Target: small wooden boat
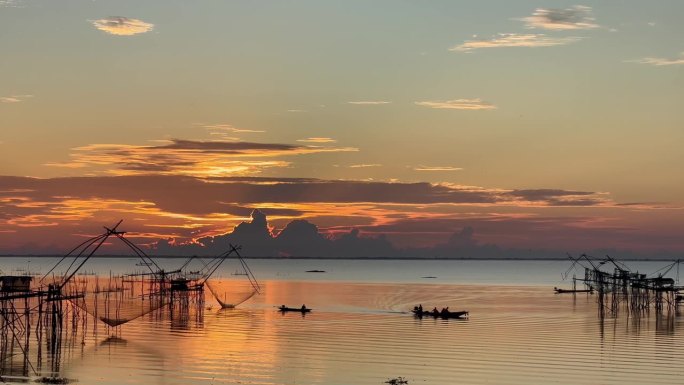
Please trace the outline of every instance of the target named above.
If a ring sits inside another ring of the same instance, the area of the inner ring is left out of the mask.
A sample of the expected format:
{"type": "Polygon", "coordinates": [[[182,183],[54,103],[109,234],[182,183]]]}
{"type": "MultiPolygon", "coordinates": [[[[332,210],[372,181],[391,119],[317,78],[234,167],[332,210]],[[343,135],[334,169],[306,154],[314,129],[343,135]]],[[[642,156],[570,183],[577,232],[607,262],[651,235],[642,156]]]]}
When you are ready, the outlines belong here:
{"type": "Polygon", "coordinates": [[[467,317],[469,313],[468,311],[454,311],[456,312],[449,311],[445,312],[421,311],[413,309],[412,312],[415,316],[420,318],[425,317],[429,317],[447,319],[461,319],[467,317]]]}
{"type": "Polygon", "coordinates": [[[311,312],[312,309],[308,308],[291,308],[283,305],[277,308],[281,312],[294,312],[307,313],[311,312]]]}
{"type": "Polygon", "coordinates": [[[593,289],[566,289],[554,288],[555,293],[559,294],[568,293],[593,293],[593,289]]]}

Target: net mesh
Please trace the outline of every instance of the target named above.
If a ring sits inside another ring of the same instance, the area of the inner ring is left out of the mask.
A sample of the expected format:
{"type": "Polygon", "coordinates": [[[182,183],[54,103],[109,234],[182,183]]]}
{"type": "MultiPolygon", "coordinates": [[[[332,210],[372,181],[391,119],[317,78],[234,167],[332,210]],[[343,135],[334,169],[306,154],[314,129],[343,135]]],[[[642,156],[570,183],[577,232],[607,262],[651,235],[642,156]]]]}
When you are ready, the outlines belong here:
{"type": "Polygon", "coordinates": [[[221,278],[208,280],[205,284],[222,308],[233,308],[243,303],[253,297],[257,292],[250,282],[246,279],[242,280],[234,279],[222,279],[221,278]]]}
{"type": "Polygon", "coordinates": [[[156,310],[165,305],[165,297],[160,295],[153,282],[144,280],[128,280],[120,277],[101,280],[97,278],[91,279],[82,279],[70,286],[69,291],[79,295],[72,295],[71,302],[95,318],[112,327],[121,325],[156,310]]]}

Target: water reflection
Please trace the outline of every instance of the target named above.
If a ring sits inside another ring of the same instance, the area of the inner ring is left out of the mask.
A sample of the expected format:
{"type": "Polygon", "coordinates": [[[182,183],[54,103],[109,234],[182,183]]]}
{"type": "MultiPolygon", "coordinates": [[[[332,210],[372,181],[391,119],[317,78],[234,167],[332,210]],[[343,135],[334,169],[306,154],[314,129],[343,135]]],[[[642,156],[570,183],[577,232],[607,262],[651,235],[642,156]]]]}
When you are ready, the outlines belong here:
{"type": "MultiPolygon", "coordinates": [[[[470,384],[493,383],[518,384],[542,383],[581,384],[638,384],[677,383],[682,373],[680,366],[684,359],[682,320],[680,312],[646,313],[639,318],[620,311],[613,317],[597,317],[596,297],[591,295],[557,296],[549,288],[470,285],[266,281],[263,293],[234,309],[222,309],[209,297],[179,312],[168,307],[146,315],[117,328],[111,328],[90,318],[79,323],[76,331],[71,322],[66,322],[58,352],[49,350],[58,341],[42,342],[43,361],[37,359],[37,349],[31,349],[30,362],[34,364],[58,357],[58,366],[43,365],[36,370],[42,376],[57,370],[60,376],[78,379],[80,383],[181,384],[232,383],[275,384],[381,384],[389,378],[402,376],[412,383],[431,384],[466,383],[470,384]],[[414,318],[409,309],[420,303],[425,308],[467,309],[470,313],[469,320],[414,318]],[[275,307],[284,304],[305,304],[315,310],[305,316],[296,313],[281,314],[275,307]]],[[[4,373],[25,377],[32,372],[17,358],[4,361],[4,373]]]]}

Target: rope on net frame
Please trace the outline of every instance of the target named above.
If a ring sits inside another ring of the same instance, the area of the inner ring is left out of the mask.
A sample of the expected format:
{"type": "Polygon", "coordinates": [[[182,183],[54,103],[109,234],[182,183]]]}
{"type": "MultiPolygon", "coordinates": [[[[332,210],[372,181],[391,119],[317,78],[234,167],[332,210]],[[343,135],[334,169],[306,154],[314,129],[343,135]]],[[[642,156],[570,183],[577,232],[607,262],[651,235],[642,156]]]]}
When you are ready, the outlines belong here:
{"type": "Polygon", "coordinates": [[[200,282],[206,285],[222,307],[223,308],[232,308],[250,299],[252,296],[261,292],[261,288],[253,273],[238,251],[242,248],[231,244],[229,250],[212,259],[209,263],[202,261],[205,265],[199,272],[204,274],[200,282]],[[251,292],[246,294],[240,294],[236,301],[229,303],[226,298],[226,292],[222,296],[217,287],[208,281],[225,260],[233,254],[235,254],[247,278],[251,288],[251,292]]]}
{"type": "MultiPolygon", "coordinates": [[[[110,326],[117,326],[150,312],[162,306],[165,301],[150,301],[144,302],[137,298],[124,299],[123,294],[123,285],[111,287],[112,276],[110,279],[110,286],[102,290],[91,292],[84,291],[78,295],[70,295],[63,298],[62,291],[84,265],[104,243],[110,236],[115,236],[126,245],[143,261],[143,265],[148,267],[152,275],[166,274],[154,260],[135,244],[124,237],[125,232],[116,230],[123,220],[121,220],[111,228],[105,227],[106,232],[97,236],[88,239],[76,246],[60,259],[39,281],[41,283],[63,263],[68,257],[73,257],[61,280],[53,280],[53,283],[48,285],[49,296],[56,299],[67,299],[73,304],[110,326]],[[104,292],[104,299],[99,297],[104,292]]],[[[151,296],[155,293],[146,293],[151,296]]]]}

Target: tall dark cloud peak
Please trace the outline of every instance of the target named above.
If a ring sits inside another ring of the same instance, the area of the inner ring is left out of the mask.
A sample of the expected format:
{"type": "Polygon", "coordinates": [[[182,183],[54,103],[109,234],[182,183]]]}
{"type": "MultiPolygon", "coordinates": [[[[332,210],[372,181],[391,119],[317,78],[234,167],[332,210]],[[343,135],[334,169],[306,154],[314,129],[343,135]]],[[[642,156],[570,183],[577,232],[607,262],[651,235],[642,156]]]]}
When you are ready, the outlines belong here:
{"type": "Polygon", "coordinates": [[[229,249],[231,244],[241,244],[245,256],[267,257],[284,256],[307,257],[394,257],[398,256],[398,251],[383,235],[362,237],[358,229],[353,229],[338,237],[329,237],[320,233],[315,225],[305,220],[294,220],[275,236],[269,229],[266,215],[256,208],[251,214],[251,221],[239,223],[232,231],[222,235],[202,238],[193,243],[177,244],[172,240],[160,240],[153,245],[153,253],[161,255],[217,255],[229,249]]]}

